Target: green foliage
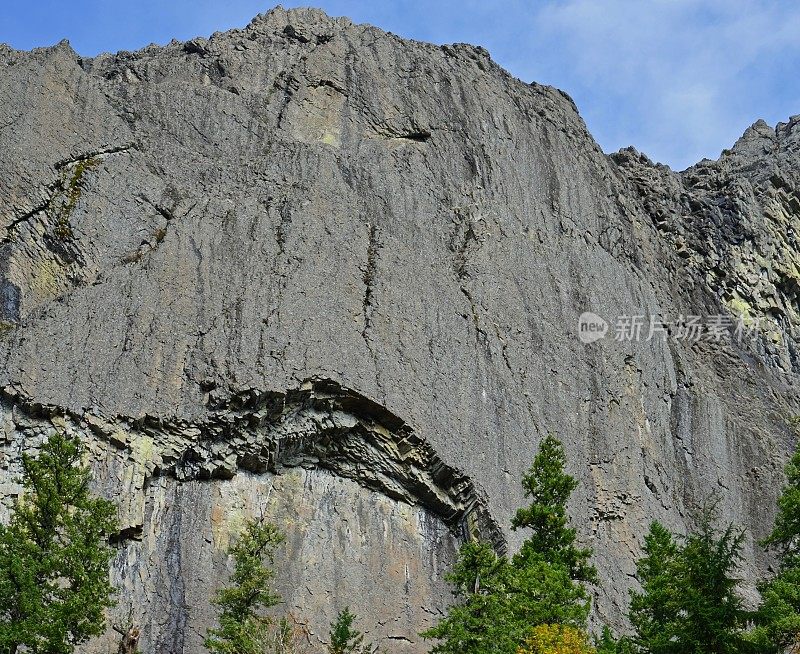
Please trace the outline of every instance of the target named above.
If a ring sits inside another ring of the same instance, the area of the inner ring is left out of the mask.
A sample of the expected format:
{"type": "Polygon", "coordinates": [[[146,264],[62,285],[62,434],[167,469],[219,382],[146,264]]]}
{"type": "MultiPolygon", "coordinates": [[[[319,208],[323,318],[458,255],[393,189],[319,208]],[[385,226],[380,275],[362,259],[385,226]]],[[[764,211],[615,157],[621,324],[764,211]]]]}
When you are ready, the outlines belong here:
{"type": "Polygon", "coordinates": [[[336,620],[331,627],[330,636],[331,643],[328,647],[329,654],[373,654],[378,649],[371,644],[364,644],[364,635],[353,627],[356,616],[346,606],[337,616],[336,620]]]}
{"type": "Polygon", "coordinates": [[[772,531],[762,544],[776,551],[783,569],[800,567],[800,450],[798,450],[789,461],[785,468],[786,482],[778,502],[778,511],[772,531]]]}
{"type": "Polygon", "coordinates": [[[421,635],[426,638],[440,640],[431,651],[435,653],[452,654],[459,652],[467,654],[483,652],[490,654],[497,652],[515,652],[520,634],[512,634],[513,620],[513,599],[509,588],[512,571],[506,558],[498,556],[487,543],[468,542],[461,547],[457,561],[447,578],[453,585],[456,602],[450,609],[445,619],[421,635]]]}
{"type": "Polygon", "coordinates": [[[608,626],[604,626],[599,637],[595,637],[594,642],[596,654],[634,654],[636,650],[632,641],[626,637],[616,638],[608,626]]]}
{"type": "Polygon", "coordinates": [[[595,637],[594,641],[596,652],[599,654],[616,654],[617,650],[617,640],[608,626],[603,626],[600,637],[595,637]]]}
{"type": "MultiPolygon", "coordinates": [[[[790,459],[785,469],[787,480],[778,501],[778,511],[773,530],[762,544],[777,551],[780,569],[777,575],[759,586],[762,597],[762,603],[757,612],[751,638],[758,651],[771,654],[783,652],[785,648],[800,642],[800,449],[790,459]]],[[[799,422],[795,418],[794,427],[799,422]]]]}
{"type": "Polygon", "coordinates": [[[530,506],[518,509],[511,523],[513,529],[525,528],[532,531],[515,558],[521,564],[527,560],[541,558],[550,563],[564,566],[569,572],[572,579],[593,583],[597,581],[596,569],[589,562],[592,550],[576,548],[575,544],[576,530],[568,526],[569,522],[566,510],[567,501],[577,486],[577,480],[564,472],[566,457],[562,445],[553,435],[548,435],[542,442],[532,466],[522,480],[525,497],[531,500],[530,506]]]}
{"type": "Polygon", "coordinates": [[[9,525],[0,525],[0,652],[12,654],[24,645],[25,651],[44,654],[69,654],[77,645],[104,631],[104,610],[113,605],[108,569],[114,552],[107,540],[117,530],[115,506],[108,501],[92,497],[89,491],[90,471],[81,465],[82,449],[77,440],[55,432],[42,447],[38,457],[22,455],[24,495],[15,503],[9,525]]]}
{"type": "Polygon", "coordinates": [[[744,629],[750,617],[744,609],[737,591],[739,580],[732,576],[741,555],[743,532],[730,525],[723,530],[718,529],[715,503],[710,503],[703,508],[698,517],[696,529],[679,543],[661,524],[653,523],[645,542],[645,555],[637,565],[638,576],[643,588],[643,593],[632,593],[630,619],[636,633],[634,640],[640,650],[652,654],[732,654],[744,651],[746,644],[744,629]]]}
{"type": "Polygon", "coordinates": [[[754,646],[754,651],[766,654],[780,654],[790,646],[798,642],[800,631],[800,568],[790,568],[781,571],[777,576],[759,586],[763,601],[755,615],[755,626],[749,635],[749,640],[754,646]]]}
{"type": "Polygon", "coordinates": [[[100,160],[95,157],[91,157],[77,162],[69,179],[62,179],[62,185],[65,195],[64,200],[56,215],[55,235],[62,240],[72,239],[73,234],[70,222],[70,217],[79,202],[83,188],[85,174],[99,165],[100,160]]]}
{"type": "Polygon", "coordinates": [[[531,531],[518,554],[509,560],[496,554],[487,543],[468,542],[461,547],[458,559],[447,579],[453,584],[456,603],[440,623],[421,635],[438,641],[431,651],[435,654],[514,654],[527,640],[537,625],[565,625],[583,630],[589,610],[589,597],[581,582],[595,579],[597,573],[588,561],[592,551],[575,548],[575,531],[567,526],[566,504],[577,483],[564,472],[565,458],[563,448],[554,437],[548,436],[543,442],[532,466],[522,481],[526,497],[531,499],[531,505],[518,511],[512,523],[514,529],[523,528],[531,531]]]}
{"type": "Polygon", "coordinates": [[[684,598],[686,615],[684,622],[684,632],[691,651],[709,654],[724,654],[741,651],[743,630],[750,618],[737,591],[740,581],[732,575],[740,559],[745,532],[729,524],[723,531],[717,528],[718,516],[715,506],[711,504],[703,508],[695,531],[686,538],[679,558],[686,591],[684,598]]]}
{"type": "Polygon", "coordinates": [[[678,581],[673,575],[673,570],[678,567],[677,561],[679,548],[671,533],[658,522],[653,522],[645,539],[644,555],[637,563],[637,576],[642,586],[643,593],[632,592],[629,617],[636,634],[635,641],[641,650],[661,654],[676,653],[680,651],[673,641],[677,637],[679,629],[677,622],[680,609],[678,604],[680,593],[678,581]]]}
{"type": "Polygon", "coordinates": [[[528,632],[532,626],[540,624],[559,624],[584,629],[589,610],[589,598],[585,589],[571,578],[568,571],[562,565],[554,565],[542,559],[532,559],[523,566],[512,565],[511,587],[515,601],[513,614],[516,619],[517,632],[528,632]]]}
{"type": "Polygon", "coordinates": [[[221,589],[216,593],[213,603],[221,608],[219,629],[210,629],[204,645],[211,651],[218,654],[258,654],[275,650],[270,646],[275,636],[272,619],[259,614],[262,610],[280,604],[280,597],[270,589],[270,583],[274,575],[272,569],[264,563],[274,564],[274,552],[285,539],[275,525],[264,521],[249,521],[238,541],[228,552],[234,559],[234,572],[231,578],[232,585],[221,589]]]}

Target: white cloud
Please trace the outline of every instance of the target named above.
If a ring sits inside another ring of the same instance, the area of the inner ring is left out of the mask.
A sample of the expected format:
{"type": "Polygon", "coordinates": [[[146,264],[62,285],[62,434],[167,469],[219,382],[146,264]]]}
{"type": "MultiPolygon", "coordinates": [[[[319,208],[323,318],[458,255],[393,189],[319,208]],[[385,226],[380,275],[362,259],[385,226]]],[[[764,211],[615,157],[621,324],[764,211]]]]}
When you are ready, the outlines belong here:
{"type": "MultiPolygon", "coordinates": [[[[776,84],[780,88],[781,80],[771,78],[783,58],[800,59],[800,6],[793,3],[735,0],[564,0],[543,4],[534,19],[530,43],[539,55],[530,72],[534,76],[540,71],[576,95],[590,125],[604,147],[613,149],[632,143],[645,152],[681,168],[704,156],[715,156],[734,141],[746,125],[774,109],[776,84]]],[[[797,76],[783,80],[782,94],[797,99],[797,76]]],[[[788,109],[800,113],[800,106],[788,109]]]]}

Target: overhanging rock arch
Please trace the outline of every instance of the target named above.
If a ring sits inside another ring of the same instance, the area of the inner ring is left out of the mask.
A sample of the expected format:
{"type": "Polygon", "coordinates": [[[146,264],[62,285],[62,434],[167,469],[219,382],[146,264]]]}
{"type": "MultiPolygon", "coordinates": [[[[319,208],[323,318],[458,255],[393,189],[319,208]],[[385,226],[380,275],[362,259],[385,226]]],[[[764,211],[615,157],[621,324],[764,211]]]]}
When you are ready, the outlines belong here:
{"type": "MultiPolygon", "coordinates": [[[[142,466],[144,479],[166,476],[181,481],[231,478],[239,471],[280,474],[286,468],[322,468],[396,500],[420,506],[440,518],[461,539],[476,538],[489,542],[499,554],[506,552],[506,543],[501,528],[490,514],[485,496],[466,474],[442,460],[434,448],[404,421],[374,401],[329,379],[313,378],[284,393],[249,389],[210,403],[207,416],[196,422],[147,416],[138,419],[122,416],[108,418],[88,412],[78,414],[53,406],[39,404],[10,389],[3,389],[1,399],[13,413],[21,414],[17,429],[25,440],[26,431],[41,434],[56,419],[75,432],[100,438],[142,466]],[[142,441],[149,443],[146,459],[140,456],[142,441]]],[[[136,534],[136,524],[123,525],[123,534],[136,534]]]]}

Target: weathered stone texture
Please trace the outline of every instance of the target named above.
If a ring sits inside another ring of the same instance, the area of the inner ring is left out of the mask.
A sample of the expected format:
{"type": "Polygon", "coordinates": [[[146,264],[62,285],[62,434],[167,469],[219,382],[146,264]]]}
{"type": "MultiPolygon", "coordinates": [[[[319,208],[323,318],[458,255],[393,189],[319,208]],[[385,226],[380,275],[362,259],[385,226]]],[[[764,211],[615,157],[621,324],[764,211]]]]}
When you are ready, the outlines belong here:
{"type": "MultiPolygon", "coordinates": [[[[114,573],[124,589],[111,621],[123,632],[131,621],[142,624],[142,651],[195,653],[212,616],[208,593],[225,580],[227,539],[244,517],[263,511],[286,526],[288,542],[280,580],[289,608],[321,640],[336,610],[348,604],[390,652],[424,652],[417,634],[450,600],[442,577],[459,539],[471,530],[513,550],[520,538],[506,527],[520,500],[519,480],[543,434],[554,431],[566,443],[572,472],[582,481],[572,506],[582,540],[594,547],[604,589],[597,592],[596,617],[620,625],[641,536],[652,518],[682,530],[700,500],[717,490],[725,516],[746,524],[748,537],[743,573],[751,586],[769,564],[752,544],[769,526],[785,460],[795,440],[786,420],[796,414],[800,204],[798,120],[772,128],[758,122],[721,158],[676,174],[630,149],[607,157],[597,148],[568,96],[550,87],[523,84],[500,69],[480,47],[419,44],[316,11],[276,9],[240,30],[144,50],[81,60],[66,44],[26,53],[0,48],[0,432],[4,439],[2,482],[9,499],[20,448],[32,448],[54,423],[79,433],[89,442],[101,491],[119,500],[124,529],[114,573]],[[607,318],[641,313],[675,321],[680,313],[764,319],[754,338],[702,342],[602,340],[586,346],[577,339],[577,317],[587,309],[607,318]]],[[[116,651],[112,630],[96,651],[116,651]]]]}

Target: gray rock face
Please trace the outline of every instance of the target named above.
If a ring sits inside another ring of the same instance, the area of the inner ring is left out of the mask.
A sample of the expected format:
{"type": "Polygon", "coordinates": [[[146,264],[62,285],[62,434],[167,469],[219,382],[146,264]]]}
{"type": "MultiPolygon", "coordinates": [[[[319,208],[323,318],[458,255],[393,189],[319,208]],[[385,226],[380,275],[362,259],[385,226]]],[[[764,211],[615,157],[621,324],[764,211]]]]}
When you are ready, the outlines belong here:
{"type": "Polygon", "coordinates": [[[684,530],[697,503],[717,491],[725,517],[746,525],[748,538],[743,571],[749,590],[769,564],[753,543],[769,529],[784,462],[796,439],[786,421],[797,413],[800,186],[800,120],[770,128],[758,122],[723,156],[676,174],[630,149],[606,158],[563,92],[510,78],[480,48],[416,43],[316,11],[276,9],[243,29],[140,51],[81,60],[66,43],[28,53],[0,48],[0,481],[6,503],[14,497],[20,450],[34,448],[54,425],[82,435],[90,450],[99,490],[119,503],[122,529],[113,575],[121,591],[106,635],[84,651],[111,653],[130,623],[143,626],[142,651],[197,653],[214,613],[208,599],[230,572],[224,550],[247,516],[265,514],[283,526],[288,536],[278,579],[288,608],[318,646],[335,611],[349,604],[373,639],[393,653],[426,651],[417,633],[436,620],[451,599],[443,576],[460,541],[472,533],[512,552],[521,538],[507,527],[521,499],[519,481],[544,433],[554,432],[565,442],[579,487],[571,507],[582,541],[594,547],[603,587],[596,591],[595,618],[621,625],[641,537],[652,518],[684,530]],[[586,310],[604,317],[647,315],[641,339],[607,337],[586,345],[578,337],[578,317],[586,310]],[[694,314],[742,321],[746,335],[680,339],[679,317],[694,314]],[[646,339],[652,316],[670,325],[671,337],[646,339]]]}

